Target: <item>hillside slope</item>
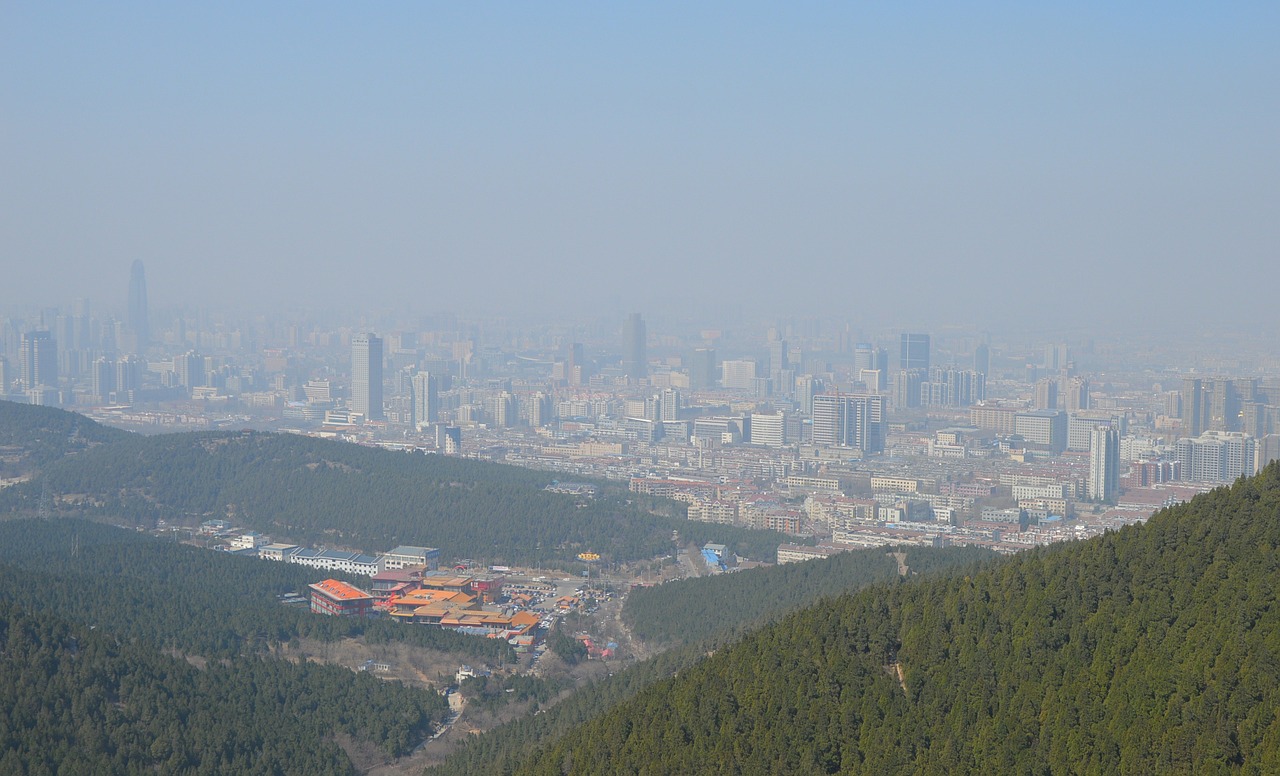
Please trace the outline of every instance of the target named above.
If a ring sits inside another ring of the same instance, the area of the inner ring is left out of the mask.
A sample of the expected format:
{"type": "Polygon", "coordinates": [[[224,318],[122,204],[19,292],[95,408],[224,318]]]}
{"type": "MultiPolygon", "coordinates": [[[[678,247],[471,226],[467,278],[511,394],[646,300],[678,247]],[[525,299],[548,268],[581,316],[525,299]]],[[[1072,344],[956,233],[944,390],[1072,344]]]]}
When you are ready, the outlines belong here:
{"type": "Polygon", "coordinates": [[[545,472],[451,457],[403,453],[291,435],[250,432],[212,432],[141,436],[106,429],[81,415],[1,402],[0,437],[41,443],[32,455],[46,464],[34,480],[0,491],[0,512],[36,514],[44,497],[47,511],[149,525],[160,519],[189,522],[215,517],[300,543],[346,547],[377,553],[402,544],[440,547],[446,557],[469,556],[510,563],[571,562],[580,551],[594,551],[610,561],[643,559],[670,552],[673,529],[687,542],[719,541],[750,557],[769,558],[784,537],[776,533],[697,523],[683,519],[683,505],[662,501],[670,516],[649,513],[617,484],[606,485],[601,498],[584,501],[543,490],[553,477],[545,472]],[[57,442],[89,436],[102,442],[78,447],[75,455],[57,457],[57,442]]]}
{"type": "Polygon", "coordinates": [[[525,773],[1081,773],[1280,773],[1280,608],[1274,604],[1280,569],[1280,463],[1262,474],[1158,514],[1148,523],[1084,543],[1035,551],[959,578],[938,578],[873,588],[792,615],[632,699],[549,747],[516,770],[525,773]]]}

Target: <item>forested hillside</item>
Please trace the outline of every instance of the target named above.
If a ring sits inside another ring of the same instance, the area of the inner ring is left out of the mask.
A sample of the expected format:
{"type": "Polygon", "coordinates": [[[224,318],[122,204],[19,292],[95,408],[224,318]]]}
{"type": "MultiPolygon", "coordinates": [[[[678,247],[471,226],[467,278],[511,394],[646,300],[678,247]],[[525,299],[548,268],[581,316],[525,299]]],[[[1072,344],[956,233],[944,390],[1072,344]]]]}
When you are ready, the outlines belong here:
{"type": "Polygon", "coordinates": [[[1078,773],[1280,773],[1280,609],[1274,602],[1280,575],[1280,463],[1260,475],[1157,514],[1149,523],[1079,544],[1037,550],[959,577],[944,576],[875,587],[794,614],[642,693],[545,748],[514,770],[523,773],[1078,773]]]}
{"type": "Polygon", "coordinates": [[[543,490],[552,475],[521,468],[443,456],[402,453],[299,436],[249,432],[186,433],[146,437],[103,429],[88,418],[60,411],[10,404],[0,419],[20,423],[25,431],[0,433],[18,440],[100,435],[105,442],[47,464],[35,480],[0,491],[0,512],[36,514],[43,495],[51,511],[152,525],[159,519],[194,521],[215,517],[304,544],[350,547],[376,553],[403,543],[439,547],[447,557],[471,556],[507,563],[569,562],[585,550],[601,554],[606,561],[635,560],[670,553],[673,529],[687,542],[719,541],[747,556],[771,560],[782,534],[687,521],[679,502],[661,502],[672,514],[663,517],[642,509],[621,486],[608,485],[599,499],[584,501],[543,490]]]}
{"type": "Polygon", "coordinates": [[[53,408],[29,405],[0,400],[0,448],[7,448],[15,460],[7,461],[0,459],[0,477],[12,476],[104,443],[119,441],[128,437],[128,432],[103,426],[82,416],[53,408]]]}
{"type": "Polygon", "coordinates": [[[399,642],[458,654],[458,659],[497,663],[514,661],[514,651],[505,642],[433,628],[409,627],[392,621],[325,617],[303,609],[279,605],[275,596],[287,592],[306,592],[306,586],[329,575],[324,572],[290,564],[275,563],[156,540],[144,534],[73,518],[50,520],[29,519],[0,522],[0,601],[9,600],[29,610],[51,612],[63,619],[107,629],[118,636],[208,658],[267,653],[275,645],[304,637],[326,642],[359,635],[371,643],[399,642]]]}
{"type": "MultiPolygon", "coordinates": [[[[887,548],[853,550],[824,559],[671,582],[653,587],[633,590],[627,598],[622,616],[635,636],[659,644],[681,644],[701,641],[721,632],[740,633],[822,598],[856,590],[872,583],[888,581],[899,577],[898,563],[887,548]]],[[[905,547],[900,549],[913,575],[994,558],[996,554],[979,548],[941,548],[905,547]]]]}
{"type": "Polygon", "coordinates": [[[441,696],[334,667],[273,660],[239,659],[198,669],[145,645],[119,639],[105,630],[71,626],[50,614],[28,612],[6,601],[0,604],[0,773],[92,776],[145,773],[352,774],[356,772],[337,740],[342,739],[389,757],[405,754],[445,716],[448,707],[441,696]]]}
{"type": "MultiPolygon", "coordinates": [[[[507,773],[533,750],[598,717],[645,688],[704,661],[708,653],[734,641],[745,630],[772,621],[805,604],[898,577],[897,562],[883,548],[842,554],[829,559],[668,583],[657,587],[632,591],[624,614],[636,628],[646,629],[646,637],[675,646],[654,657],[584,689],[545,711],[473,739],[433,774],[476,774],[507,773]],[[640,602],[635,611],[630,609],[633,599],[640,602]]],[[[908,564],[922,574],[962,569],[995,557],[991,552],[966,548],[933,549],[906,548],[908,564]]]]}

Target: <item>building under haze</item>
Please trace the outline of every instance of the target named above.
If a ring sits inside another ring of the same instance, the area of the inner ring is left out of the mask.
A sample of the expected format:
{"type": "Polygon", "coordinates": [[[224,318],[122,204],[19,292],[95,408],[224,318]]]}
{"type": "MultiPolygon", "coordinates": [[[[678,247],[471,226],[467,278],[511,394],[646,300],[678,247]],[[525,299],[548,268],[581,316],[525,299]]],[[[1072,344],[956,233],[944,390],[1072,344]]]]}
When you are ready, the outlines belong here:
{"type": "Polygon", "coordinates": [[[416,427],[420,429],[437,422],[439,407],[439,397],[438,378],[427,371],[419,371],[413,376],[411,381],[413,397],[414,421],[416,427]]]}
{"type": "Polygon", "coordinates": [[[23,389],[29,392],[38,388],[56,388],[58,381],[58,364],[56,344],[49,330],[39,330],[26,332],[22,335],[20,357],[20,377],[23,389]]]}
{"type": "Polygon", "coordinates": [[[927,373],[930,366],[930,335],[921,333],[905,333],[901,333],[899,367],[900,371],[919,370],[927,373]]]}
{"type": "Polygon", "coordinates": [[[351,409],[370,420],[380,420],[384,418],[383,405],[383,339],[372,333],[355,335],[352,340],[351,409]]]}
{"type": "Polygon", "coordinates": [[[627,319],[624,330],[624,351],[623,370],[626,375],[635,378],[643,378],[647,376],[647,334],[645,322],[639,313],[632,313],[627,319]]]}
{"type": "Polygon", "coordinates": [[[142,261],[136,259],[131,266],[128,294],[127,324],[130,335],[134,338],[137,352],[144,351],[150,342],[149,315],[145,270],[142,261]]]}

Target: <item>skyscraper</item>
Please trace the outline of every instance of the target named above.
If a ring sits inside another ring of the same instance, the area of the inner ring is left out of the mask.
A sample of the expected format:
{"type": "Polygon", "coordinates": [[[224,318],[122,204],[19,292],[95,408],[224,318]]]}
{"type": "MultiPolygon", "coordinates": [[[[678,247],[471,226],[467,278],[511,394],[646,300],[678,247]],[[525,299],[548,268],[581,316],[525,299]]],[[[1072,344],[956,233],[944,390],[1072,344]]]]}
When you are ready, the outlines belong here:
{"type": "Polygon", "coordinates": [[[145,350],[150,341],[148,301],[144,265],[140,260],[135,260],[131,267],[128,291],[128,299],[127,324],[131,334],[136,338],[136,346],[139,351],[145,350]]]}
{"type": "Polygon", "coordinates": [[[990,349],[988,345],[984,343],[976,346],[974,351],[973,364],[973,370],[988,376],[990,373],[990,349]]]}
{"type": "Polygon", "coordinates": [[[645,323],[639,313],[632,313],[627,320],[624,330],[624,343],[625,353],[623,363],[623,372],[632,378],[643,378],[647,376],[647,335],[645,323]]]}
{"type": "Polygon", "coordinates": [[[50,332],[46,330],[24,332],[21,341],[21,379],[24,390],[30,390],[40,387],[57,388],[58,378],[56,344],[50,332]]]}
{"type": "Polygon", "coordinates": [[[920,369],[928,372],[930,364],[930,335],[921,333],[902,333],[901,338],[899,369],[903,371],[915,369],[920,369]]]}
{"type": "Polygon", "coordinates": [[[383,405],[383,340],[373,333],[355,335],[352,340],[352,373],[351,408],[369,420],[380,420],[384,418],[383,405]]]}
{"type": "Polygon", "coordinates": [[[437,422],[439,402],[438,389],[438,379],[427,371],[419,371],[412,378],[414,417],[416,427],[420,429],[437,422]]]}
{"type": "Polygon", "coordinates": [[[1087,485],[1089,499],[1101,502],[1113,502],[1118,494],[1119,476],[1119,431],[1111,425],[1097,425],[1091,434],[1089,475],[1087,485]]]}

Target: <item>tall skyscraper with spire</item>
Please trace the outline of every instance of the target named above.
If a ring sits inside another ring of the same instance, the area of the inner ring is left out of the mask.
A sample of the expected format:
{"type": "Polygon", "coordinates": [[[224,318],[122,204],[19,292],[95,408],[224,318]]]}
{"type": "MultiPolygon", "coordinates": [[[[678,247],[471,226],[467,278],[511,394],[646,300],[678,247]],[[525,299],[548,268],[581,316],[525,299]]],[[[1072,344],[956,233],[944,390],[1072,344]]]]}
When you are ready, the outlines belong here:
{"type": "Polygon", "coordinates": [[[136,349],[140,352],[144,350],[150,342],[149,317],[146,282],[144,265],[141,260],[135,260],[131,267],[128,291],[128,306],[126,323],[130,332],[136,340],[136,349]]]}
{"type": "Polygon", "coordinates": [[[383,340],[373,333],[356,335],[352,340],[352,368],[351,409],[360,413],[370,420],[384,420],[383,401],[383,340]]]}

